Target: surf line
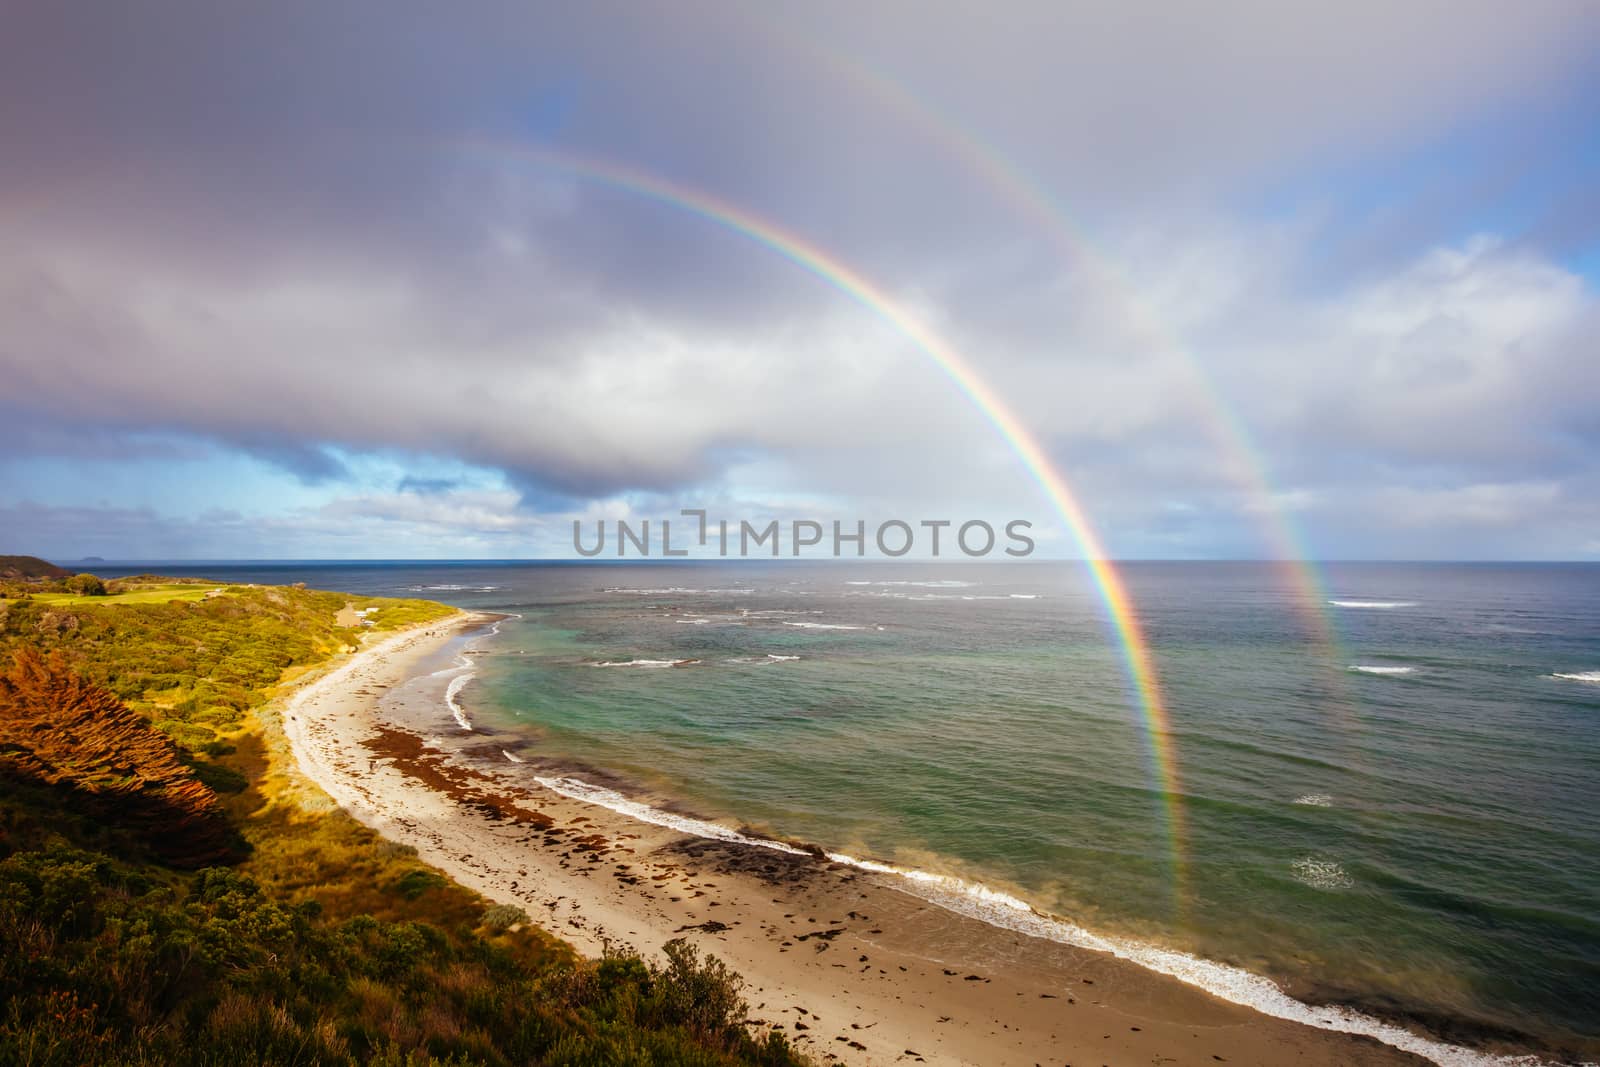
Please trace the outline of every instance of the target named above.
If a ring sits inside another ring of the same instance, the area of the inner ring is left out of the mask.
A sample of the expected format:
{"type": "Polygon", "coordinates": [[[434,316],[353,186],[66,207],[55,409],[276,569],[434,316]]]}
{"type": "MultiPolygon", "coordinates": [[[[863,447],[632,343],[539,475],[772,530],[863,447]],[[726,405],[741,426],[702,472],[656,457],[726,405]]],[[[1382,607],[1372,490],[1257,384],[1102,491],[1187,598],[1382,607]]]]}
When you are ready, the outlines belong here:
{"type": "Polygon", "coordinates": [[[488,639],[497,635],[503,622],[510,618],[521,618],[517,613],[504,613],[485,632],[468,637],[464,642],[462,651],[454,665],[443,673],[451,671],[459,672],[449,681],[444,694],[444,702],[461,730],[471,732],[473,728],[470,717],[457,699],[461,691],[477,674],[477,666],[471,653],[477,649],[471,647],[478,641],[488,639]]]}

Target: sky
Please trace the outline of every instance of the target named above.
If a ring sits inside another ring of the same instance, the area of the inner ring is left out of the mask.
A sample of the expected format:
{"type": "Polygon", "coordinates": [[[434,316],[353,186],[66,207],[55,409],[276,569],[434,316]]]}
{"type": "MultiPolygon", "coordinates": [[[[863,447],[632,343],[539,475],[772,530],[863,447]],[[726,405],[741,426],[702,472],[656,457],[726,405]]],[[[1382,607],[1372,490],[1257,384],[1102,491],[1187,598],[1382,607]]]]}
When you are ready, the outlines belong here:
{"type": "Polygon", "coordinates": [[[1572,0],[1318,4],[856,3],[282,3],[145,2],[107,6],[26,0],[7,5],[0,77],[0,550],[60,559],[572,557],[572,522],[671,517],[688,507],[735,519],[1031,521],[1042,557],[1084,551],[1007,437],[925,350],[930,336],[997,396],[1076,498],[1112,558],[1600,559],[1600,5],[1572,0]],[[796,240],[882,297],[866,304],[750,230],[796,240]]]}

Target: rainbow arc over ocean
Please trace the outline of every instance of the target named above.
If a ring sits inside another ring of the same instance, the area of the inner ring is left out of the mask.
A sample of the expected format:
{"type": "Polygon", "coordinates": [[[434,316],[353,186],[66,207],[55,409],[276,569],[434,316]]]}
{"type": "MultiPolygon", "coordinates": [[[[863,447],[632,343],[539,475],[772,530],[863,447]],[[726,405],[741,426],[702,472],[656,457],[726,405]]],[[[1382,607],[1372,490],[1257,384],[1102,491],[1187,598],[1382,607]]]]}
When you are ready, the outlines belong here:
{"type": "Polygon", "coordinates": [[[1177,332],[1164,321],[1117,262],[1101,250],[1053,194],[1006,153],[887,74],[832,43],[817,40],[753,8],[745,13],[744,25],[826,73],[922,137],[1030,227],[1047,238],[1065,261],[1078,269],[1104,306],[1122,308],[1129,331],[1162,352],[1173,354],[1189,376],[1193,395],[1204,408],[1203,424],[1223,456],[1229,475],[1250,498],[1250,511],[1257,519],[1263,540],[1298,598],[1297,606],[1311,641],[1321,647],[1337,705],[1343,697],[1342,655],[1337,631],[1329,617],[1326,585],[1300,533],[1275,490],[1266,457],[1249,428],[1225,398],[1215,378],[1177,332]]]}
{"type": "Polygon", "coordinates": [[[1035,436],[963,354],[909,312],[883,288],[811,242],[736,205],[638,169],[607,160],[552,149],[491,140],[473,144],[488,153],[510,155],[550,171],[622,191],[682,210],[740,235],[803,268],[893,327],[936,364],[998,432],[1058,512],[1081,552],[1112,628],[1139,717],[1166,827],[1176,898],[1181,909],[1187,864],[1180,772],[1172,742],[1170,721],[1148,642],[1124,583],[1068,481],[1053,464],[1035,436]]]}

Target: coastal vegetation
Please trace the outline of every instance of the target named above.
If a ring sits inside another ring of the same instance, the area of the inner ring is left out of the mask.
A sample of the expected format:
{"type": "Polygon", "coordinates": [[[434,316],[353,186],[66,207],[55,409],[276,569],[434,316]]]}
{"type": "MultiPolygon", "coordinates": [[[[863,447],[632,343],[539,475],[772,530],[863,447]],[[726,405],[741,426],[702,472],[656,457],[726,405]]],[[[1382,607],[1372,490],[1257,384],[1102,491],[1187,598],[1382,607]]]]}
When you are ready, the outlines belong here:
{"type": "Polygon", "coordinates": [[[21,555],[0,555],[0,582],[9,581],[23,581],[37,579],[63,579],[71,576],[71,571],[37,557],[21,555]]]}
{"type": "Polygon", "coordinates": [[[679,941],[654,963],[627,953],[586,961],[513,908],[491,904],[419,862],[413,850],[385,841],[292,779],[272,706],[286,684],[360,644],[364,635],[444,619],[454,610],[427,601],[368,598],[296,588],[239,586],[147,576],[104,583],[104,596],[66,586],[75,576],[42,575],[9,583],[0,614],[0,1062],[26,1064],[373,1064],[412,1067],[477,1064],[791,1064],[801,1062],[778,1032],[750,1033],[736,975],[679,941]]]}

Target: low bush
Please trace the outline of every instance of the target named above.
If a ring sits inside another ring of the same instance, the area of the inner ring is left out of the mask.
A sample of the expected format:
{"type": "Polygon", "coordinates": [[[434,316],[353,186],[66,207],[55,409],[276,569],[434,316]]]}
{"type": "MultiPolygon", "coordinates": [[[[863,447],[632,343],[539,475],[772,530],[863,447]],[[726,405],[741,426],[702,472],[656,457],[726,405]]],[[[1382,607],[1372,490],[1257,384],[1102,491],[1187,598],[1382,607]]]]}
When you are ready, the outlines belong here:
{"type": "Polygon", "coordinates": [[[485,910],[480,925],[493,933],[499,933],[515,926],[528,924],[531,920],[523,909],[511,905],[495,904],[485,910]]]}

